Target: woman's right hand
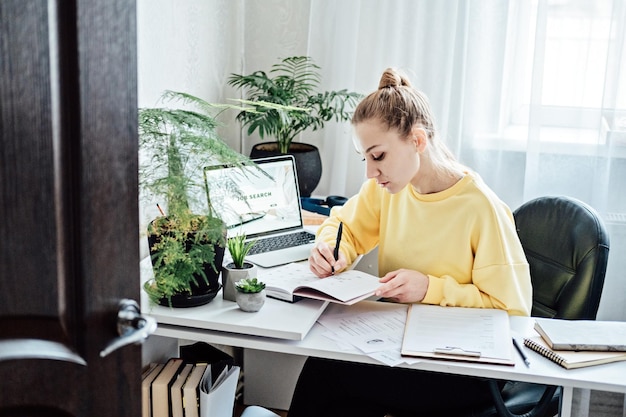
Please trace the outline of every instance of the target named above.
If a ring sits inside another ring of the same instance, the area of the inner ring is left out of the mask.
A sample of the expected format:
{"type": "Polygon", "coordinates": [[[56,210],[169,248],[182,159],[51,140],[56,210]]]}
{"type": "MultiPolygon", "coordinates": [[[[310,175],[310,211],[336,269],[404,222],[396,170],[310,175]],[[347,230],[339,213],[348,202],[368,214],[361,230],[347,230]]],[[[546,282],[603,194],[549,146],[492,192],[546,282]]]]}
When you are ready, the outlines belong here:
{"type": "Polygon", "coordinates": [[[428,289],[429,284],[429,280],[428,276],[418,271],[406,269],[400,269],[390,272],[379,279],[382,284],[377,290],[375,295],[395,302],[404,303],[410,303],[421,302],[424,298],[428,289]]]}
{"type": "Polygon", "coordinates": [[[323,278],[331,276],[341,271],[347,267],[347,260],[340,250],[339,253],[338,260],[335,261],[334,256],[334,248],[331,248],[326,242],[318,242],[312,250],[309,259],[309,265],[312,272],[318,277],[323,278]]]}

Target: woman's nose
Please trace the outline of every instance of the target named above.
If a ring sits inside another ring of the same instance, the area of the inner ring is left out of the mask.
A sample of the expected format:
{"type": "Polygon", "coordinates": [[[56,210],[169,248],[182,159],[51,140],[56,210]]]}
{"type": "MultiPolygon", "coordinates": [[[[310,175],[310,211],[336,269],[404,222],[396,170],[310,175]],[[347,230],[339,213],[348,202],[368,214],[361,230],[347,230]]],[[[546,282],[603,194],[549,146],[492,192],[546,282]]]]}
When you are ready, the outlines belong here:
{"type": "Polygon", "coordinates": [[[375,178],[380,174],[380,171],[376,168],[373,165],[373,164],[368,161],[366,163],[366,174],[368,179],[375,178]]]}

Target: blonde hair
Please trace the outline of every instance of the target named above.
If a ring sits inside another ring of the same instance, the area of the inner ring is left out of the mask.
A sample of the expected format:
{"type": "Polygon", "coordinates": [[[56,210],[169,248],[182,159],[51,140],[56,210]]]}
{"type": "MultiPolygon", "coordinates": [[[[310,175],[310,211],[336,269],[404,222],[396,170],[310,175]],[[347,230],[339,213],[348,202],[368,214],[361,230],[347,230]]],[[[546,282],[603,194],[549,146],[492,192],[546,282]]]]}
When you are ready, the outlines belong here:
{"type": "Polygon", "coordinates": [[[446,173],[457,173],[467,169],[458,163],[454,156],[447,147],[438,137],[435,125],[435,119],[428,98],[424,94],[413,87],[407,77],[399,71],[393,68],[387,68],[382,74],[379,84],[378,89],[367,96],[357,105],[351,121],[353,125],[369,120],[375,119],[381,121],[387,128],[396,130],[402,138],[408,138],[413,128],[417,126],[424,129],[428,138],[431,159],[436,166],[446,173]]]}

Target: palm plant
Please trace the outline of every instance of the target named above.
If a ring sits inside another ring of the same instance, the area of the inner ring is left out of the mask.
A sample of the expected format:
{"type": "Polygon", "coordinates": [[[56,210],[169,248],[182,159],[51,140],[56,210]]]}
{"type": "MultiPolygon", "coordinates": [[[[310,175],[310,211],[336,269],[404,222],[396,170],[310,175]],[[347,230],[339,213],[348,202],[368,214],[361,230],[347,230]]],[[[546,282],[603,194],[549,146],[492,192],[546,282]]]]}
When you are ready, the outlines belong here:
{"type": "Polygon", "coordinates": [[[323,128],[325,124],[333,118],[338,121],[350,121],[352,107],[356,104],[361,95],[346,90],[317,92],[321,78],[319,71],[320,67],[313,62],[312,58],[305,56],[295,56],[283,59],[272,67],[269,74],[262,71],[256,71],[248,75],[231,74],[228,84],[235,87],[246,90],[246,99],[241,101],[252,108],[241,110],[236,117],[244,126],[248,126],[247,134],[251,134],[257,130],[261,138],[268,136],[275,138],[281,153],[287,153],[294,138],[307,129],[317,130],[323,128]]]}

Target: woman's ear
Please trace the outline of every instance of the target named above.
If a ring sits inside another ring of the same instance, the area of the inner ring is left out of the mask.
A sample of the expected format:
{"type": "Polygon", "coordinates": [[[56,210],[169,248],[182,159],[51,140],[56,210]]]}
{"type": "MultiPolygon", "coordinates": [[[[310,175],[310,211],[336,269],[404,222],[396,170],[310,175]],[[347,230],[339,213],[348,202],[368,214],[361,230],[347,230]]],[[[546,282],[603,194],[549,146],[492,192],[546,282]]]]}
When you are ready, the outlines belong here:
{"type": "Polygon", "coordinates": [[[424,128],[418,127],[414,127],[411,131],[411,140],[415,142],[416,149],[420,154],[424,151],[427,145],[428,140],[428,136],[424,128]]]}

